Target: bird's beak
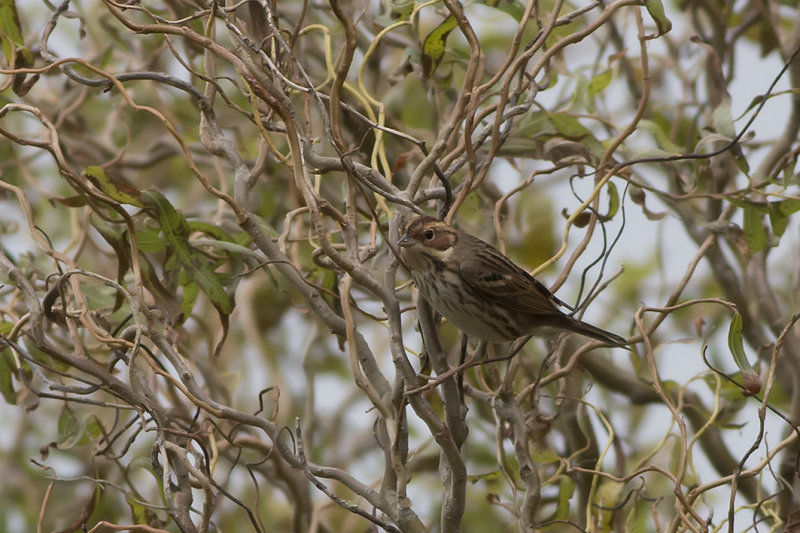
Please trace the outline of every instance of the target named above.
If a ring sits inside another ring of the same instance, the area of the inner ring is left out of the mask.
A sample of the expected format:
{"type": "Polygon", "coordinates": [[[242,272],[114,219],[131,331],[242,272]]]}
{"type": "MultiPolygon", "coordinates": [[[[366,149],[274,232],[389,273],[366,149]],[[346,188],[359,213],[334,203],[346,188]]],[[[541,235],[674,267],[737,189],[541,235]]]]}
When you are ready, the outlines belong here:
{"type": "Polygon", "coordinates": [[[404,233],[399,240],[398,239],[397,245],[401,247],[408,247],[412,245],[413,243],[413,239],[411,239],[407,233],[404,233]]]}

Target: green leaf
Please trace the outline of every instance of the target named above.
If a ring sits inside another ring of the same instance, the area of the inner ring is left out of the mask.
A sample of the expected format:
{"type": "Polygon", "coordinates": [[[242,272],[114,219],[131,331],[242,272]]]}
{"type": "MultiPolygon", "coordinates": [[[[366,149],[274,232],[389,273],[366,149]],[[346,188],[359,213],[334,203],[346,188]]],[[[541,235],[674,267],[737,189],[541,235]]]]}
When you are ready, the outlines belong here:
{"type": "Polygon", "coordinates": [[[432,31],[428,35],[423,42],[421,60],[423,71],[423,78],[428,79],[434,74],[444,55],[446,40],[450,32],[457,26],[457,22],[454,16],[450,15],[432,31]]]}
{"type": "Polygon", "coordinates": [[[159,489],[163,491],[163,479],[159,472],[156,472],[152,459],[146,455],[136,455],[123,467],[126,475],[138,474],[137,470],[141,470],[152,477],[152,480],[159,489]]]}
{"type": "MultiPolygon", "coordinates": [[[[90,217],[90,223],[114,250],[117,260],[117,281],[124,286],[124,278],[131,264],[131,253],[128,240],[124,237],[128,236],[120,232],[117,228],[98,217],[90,217]]],[[[113,310],[117,310],[123,305],[123,295],[118,292],[113,310]]],[[[148,265],[141,264],[144,279],[147,279],[146,273],[148,265]]]]}
{"type": "Polygon", "coordinates": [[[183,296],[181,303],[181,310],[184,316],[188,317],[190,316],[200,289],[197,283],[193,282],[189,282],[184,285],[183,296]]]}
{"type": "Polygon", "coordinates": [[[86,434],[86,427],[89,416],[85,416],[78,422],[69,410],[65,408],[61,413],[58,424],[58,433],[59,437],[58,444],[58,449],[64,450],[69,449],[77,445],[89,443],[86,434]]]}
{"type": "Polygon", "coordinates": [[[550,113],[546,116],[556,130],[563,136],[572,140],[580,140],[587,136],[591,136],[591,132],[579,122],[578,118],[566,113],[557,112],[555,113],[550,113]]]}
{"type": "Polygon", "coordinates": [[[749,177],[750,171],[749,163],[746,157],[741,149],[740,145],[737,143],[731,147],[730,153],[737,168],[745,175],[749,177]]]}
{"type": "Polygon", "coordinates": [[[474,484],[480,481],[488,481],[499,480],[504,479],[502,471],[498,470],[493,470],[485,473],[468,475],[467,480],[473,484],[474,484]]]}
{"type": "Polygon", "coordinates": [[[598,161],[604,154],[606,149],[603,145],[574,115],[563,112],[552,113],[541,111],[537,111],[525,115],[514,127],[510,140],[502,149],[507,154],[523,154],[529,158],[532,152],[541,154],[541,158],[552,158],[552,154],[547,153],[550,149],[544,144],[553,139],[563,139],[581,144],[583,148],[579,151],[570,148],[571,155],[582,155],[592,162],[598,161]]]}
{"type": "Polygon", "coordinates": [[[0,31],[5,38],[7,38],[17,46],[24,46],[24,39],[22,35],[21,25],[16,6],[15,0],[0,0],[0,31]]]}
{"type": "Polygon", "coordinates": [[[125,497],[130,509],[134,524],[147,524],[151,518],[150,515],[149,509],[136,501],[137,500],[129,495],[125,497]]]}
{"type": "Polygon", "coordinates": [[[594,531],[603,532],[612,532],[613,516],[612,509],[616,509],[622,504],[624,497],[623,492],[624,484],[613,480],[604,480],[596,490],[594,503],[599,507],[599,511],[597,519],[599,527],[595,528],[594,531]]]}
{"type": "Polygon", "coordinates": [[[11,64],[14,57],[14,50],[18,47],[24,47],[24,40],[22,33],[21,25],[16,6],[15,0],[0,0],[0,38],[2,41],[3,52],[7,63],[11,64]]]}
{"type": "MultiPolygon", "coordinates": [[[[218,355],[227,335],[229,327],[229,316],[233,309],[233,302],[225,290],[222,279],[226,277],[215,272],[212,261],[204,254],[192,247],[189,241],[190,227],[186,220],[163,195],[153,190],[147,190],[142,193],[141,197],[147,209],[159,222],[163,238],[173,253],[164,266],[165,271],[168,271],[170,261],[174,261],[174,266],[180,268],[178,274],[188,276],[208,298],[217,310],[222,326],[222,336],[214,350],[214,355],[218,355]]],[[[183,308],[193,301],[191,290],[181,303],[183,308]]]]}
{"type": "Polygon", "coordinates": [[[731,111],[731,98],[724,98],[722,102],[715,108],[712,114],[712,121],[717,132],[731,139],[735,138],[736,134],[731,111]]]}
{"type": "MultiPolygon", "coordinates": [[[[671,125],[665,121],[658,122],[651,120],[643,119],[638,124],[637,129],[650,132],[654,137],[658,147],[666,152],[666,155],[675,155],[683,152],[683,148],[671,140],[669,134],[669,129],[671,125]]],[[[637,157],[640,157],[637,152],[637,157]]]]}
{"type": "Polygon", "coordinates": [[[135,232],[136,241],[139,251],[143,253],[156,253],[161,251],[166,248],[166,243],[160,236],[160,229],[147,226],[143,229],[135,232]]]}
{"type": "Polygon", "coordinates": [[[534,111],[524,115],[519,121],[514,124],[514,130],[512,135],[523,138],[532,138],[541,135],[551,136],[556,132],[552,124],[548,119],[548,113],[541,111],[534,111]]]}
{"type": "Polygon", "coordinates": [[[396,22],[408,20],[413,12],[416,2],[413,0],[382,0],[382,2],[386,15],[382,16],[381,19],[385,18],[387,20],[381,22],[387,25],[396,22]]]}
{"type": "Polygon", "coordinates": [[[173,249],[177,262],[197,284],[217,309],[221,315],[229,315],[233,309],[232,303],[217,275],[211,267],[210,260],[204,255],[190,246],[188,239],[190,228],[183,215],[177,212],[169,201],[162,195],[155,191],[150,190],[142,192],[142,197],[148,208],[153,211],[160,225],[164,240],[173,249]]]}
{"type": "Polygon", "coordinates": [[[57,197],[49,198],[50,203],[58,203],[65,206],[70,207],[82,207],[86,205],[86,201],[84,197],[77,195],[67,197],[57,197]]]}
{"type": "Polygon", "coordinates": [[[655,22],[657,29],[656,37],[665,34],[671,30],[672,26],[671,22],[666,15],[661,0],[647,0],[646,9],[655,22]]]}
{"type": "Polygon", "coordinates": [[[12,405],[16,405],[17,401],[12,378],[15,374],[17,370],[16,364],[10,349],[7,346],[0,349],[0,393],[8,404],[12,405]]]}
{"type": "Polygon", "coordinates": [[[144,205],[138,198],[141,193],[134,188],[118,179],[112,178],[99,166],[89,166],[86,170],[84,174],[90,181],[107,195],[116,201],[142,208],[144,205]]]}
{"type": "Polygon", "coordinates": [[[742,317],[738,311],[736,311],[731,321],[728,334],[728,346],[736,364],[742,372],[755,372],[747,359],[744,349],[742,339],[742,334],[743,324],[742,317]]]}
{"type": "Polygon", "coordinates": [[[569,104],[566,108],[573,109],[583,104],[590,112],[594,112],[593,103],[588,97],[588,92],[589,80],[585,75],[579,72],[575,77],[575,86],[572,92],[569,104]]]}
{"type": "Polygon", "coordinates": [[[748,112],[756,107],[761,104],[765,97],[764,95],[757,95],[752,99],[750,103],[747,107],[739,116],[739,118],[745,116],[748,112]]]}
{"type": "Polygon", "coordinates": [[[560,461],[560,456],[551,450],[546,448],[538,448],[534,449],[531,455],[534,461],[541,464],[546,463],[556,462],[560,461]]]}
{"type": "Polygon", "coordinates": [[[800,210],[800,199],[789,199],[781,201],[768,203],[768,211],[773,232],[777,237],[782,236],[788,224],[790,217],[795,213],[800,210]]]}
{"type": "Polygon", "coordinates": [[[766,230],[763,224],[760,211],[748,203],[743,210],[743,229],[750,253],[756,253],[764,249],[767,243],[766,230]]]}
{"type": "Polygon", "coordinates": [[[594,77],[588,84],[588,93],[590,97],[593,97],[608,87],[613,78],[613,71],[610,68],[594,77]]]}
{"type": "Polygon", "coordinates": [[[569,476],[563,475],[560,477],[558,497],[558,503],[554,518],[563,520],[568,518],[570,515],[570,502],[574,494],[574,482],[569,476]]]}
{"type": "Polygon", "coordinates": [[[794,176],[794,172],[796,165],[797,161],[797,157],[791,157],[784,166],[782,170],[782,174],[783,178],[780,184],[786,187],[790,183],[794,176]]]}
{"type": "Polygon", "coordinates": [[[102,434],[102,432],[99,422],[94,414],[86,414],[78,421],[69,410],[65,408],[62,411],[58,424],[58,432],[59,436],[58,449],[64,450],[69,449],[77,445],[84,445],[90,443],[92,438],[96,438],[102,434]]]}
{"type": "Polygon", "coordinates": [[[765,202],[758,202],[745,198],[741,198],[731,197],[727,200],[732,204],[743,209],[749,209],[759,214],[769,214],[769,205],[765,202]]]}
{"type": "Polygon", "coordinates": [[[618,190],[615,184],[610,180],[606,183],[606,187],[609,198],[608,199],[608,213],[599,217],[603,222],[613,219],[619,209],[620,201],[618,190]]]}
{"type": "Polygon", "coordinates": [[[218,240],[234,243],[236,242],[232,236],[220,227],[206,222],[198,221],[187,222],[190,230],[207,234],[218,240]]]}

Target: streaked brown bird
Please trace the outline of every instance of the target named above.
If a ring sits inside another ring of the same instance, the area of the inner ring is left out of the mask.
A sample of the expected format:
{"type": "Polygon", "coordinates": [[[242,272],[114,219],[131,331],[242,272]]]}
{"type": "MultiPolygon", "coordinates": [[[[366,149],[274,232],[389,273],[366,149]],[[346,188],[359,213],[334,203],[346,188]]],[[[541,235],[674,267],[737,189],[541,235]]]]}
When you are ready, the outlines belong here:
{"type": "Polygon", "coordinates": [[[628,345],[624,338],[565,314],[562,308],[570,308],[552,294],[547,288],[491,245],[474,236],[454,228],[432,217],[419,216],[409,221],[401,231],[400,254],[419,291],[435,310],[468,336],[491,342],[508,342],[541,329],[552,328],[574,332],[616,346],[628,345]]]}

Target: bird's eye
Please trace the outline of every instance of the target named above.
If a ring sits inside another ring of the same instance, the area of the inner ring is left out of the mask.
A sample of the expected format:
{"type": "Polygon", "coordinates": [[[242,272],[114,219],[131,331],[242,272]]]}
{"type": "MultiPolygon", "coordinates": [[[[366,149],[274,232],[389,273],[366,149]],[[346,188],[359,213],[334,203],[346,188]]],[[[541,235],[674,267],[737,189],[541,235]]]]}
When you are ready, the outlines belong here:
{"type": "Polygon", "coordinates": [[[435,231],[432,229],[428,229],[424,234],[424,238],[429,241],[433,239],[435,235],[435,231]]]}

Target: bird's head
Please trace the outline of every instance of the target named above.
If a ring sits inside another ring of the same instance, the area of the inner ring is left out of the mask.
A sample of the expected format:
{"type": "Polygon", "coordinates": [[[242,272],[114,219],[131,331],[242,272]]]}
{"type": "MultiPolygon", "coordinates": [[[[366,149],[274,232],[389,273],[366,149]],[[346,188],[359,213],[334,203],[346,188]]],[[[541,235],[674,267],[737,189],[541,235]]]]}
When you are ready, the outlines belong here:
{"type": "Polygon", "coordinates": [[[420,260],[425,257],[440,261],[447,261],[453,252],[459,237],[457,230],[434,218],[422,215],[412,219],[400,228],[401,236],[397,244],[401,248],[401,252],[406,259],[411,262],[410,268],[414,268],[415,259],[420,260]]]}

